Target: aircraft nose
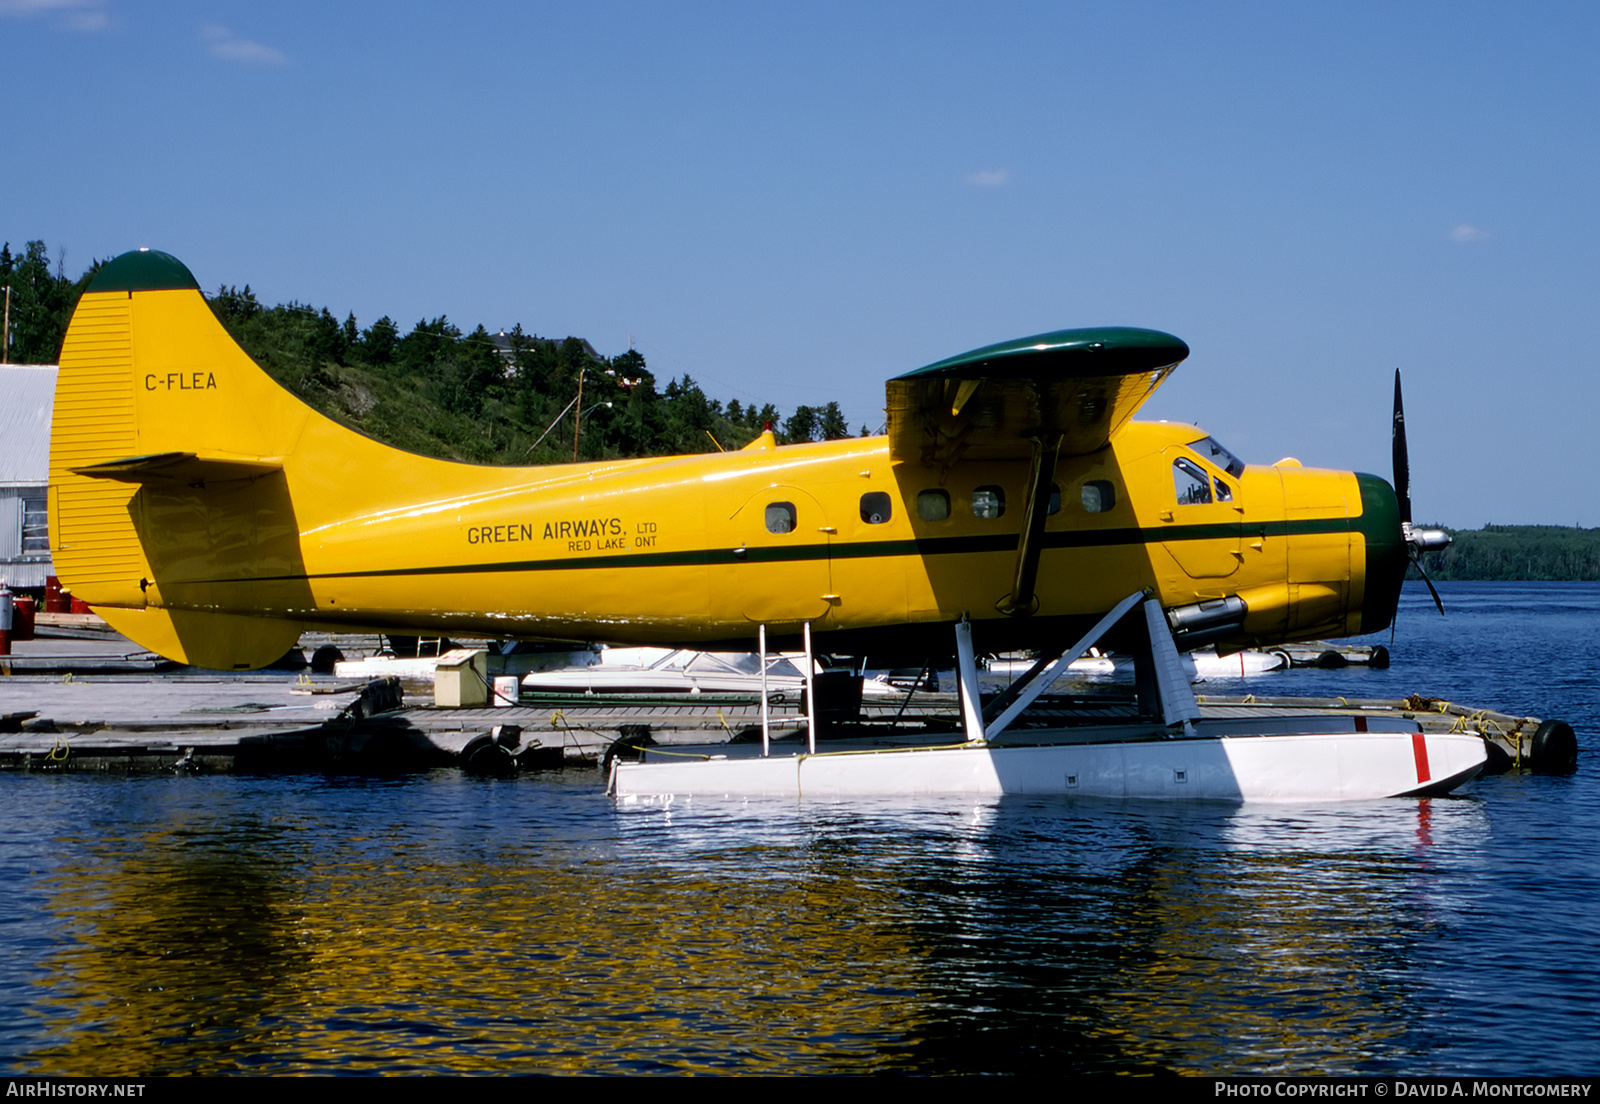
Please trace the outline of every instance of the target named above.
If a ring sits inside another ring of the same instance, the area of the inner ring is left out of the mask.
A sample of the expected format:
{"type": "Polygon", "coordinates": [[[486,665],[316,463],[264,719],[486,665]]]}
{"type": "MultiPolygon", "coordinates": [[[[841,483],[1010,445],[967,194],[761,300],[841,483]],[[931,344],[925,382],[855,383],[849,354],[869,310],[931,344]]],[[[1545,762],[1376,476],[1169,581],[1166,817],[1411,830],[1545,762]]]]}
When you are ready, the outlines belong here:
{"type": "Polygon", "coordinates": [[[1385,479],[1365,473],[1357,473],[1362,509],[1353,537],[1364,543],[1365,557],[1360,632],[1368,633],[1382,630],[1392,624],[1397,609],[1401,586],[1408,564],[1397,493],[1385,479]]]}

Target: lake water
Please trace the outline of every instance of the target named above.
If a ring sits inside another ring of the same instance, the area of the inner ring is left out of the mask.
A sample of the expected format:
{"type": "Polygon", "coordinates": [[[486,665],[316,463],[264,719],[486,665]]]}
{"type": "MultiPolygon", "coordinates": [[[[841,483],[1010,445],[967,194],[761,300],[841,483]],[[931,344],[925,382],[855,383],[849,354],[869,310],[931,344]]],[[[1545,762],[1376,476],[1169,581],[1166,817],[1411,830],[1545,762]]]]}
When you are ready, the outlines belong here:
{"type": "Polygon", "coordinates": [[[1451,798],[1286,808],[1031,799],[701,803],[669,810],[614,806],[590,771],[480,781],[449,770],[401,778],[0,776],[0,1069],[7,1073],[119,1076],[290,1072],[905,1073],[1022,1072],[1593,1074],[1599,1065],[1600,793],[1594,747],[1600,738],[1600,584],[1445,584],[1446,621],[1408,584],[1390,670],[1306,671],[1202,687],[1202,691],[1397,697],[1415,692],[1572,722],[1584,750],[1573,776],[1510,775],[1477,780],[1451,798]]]}

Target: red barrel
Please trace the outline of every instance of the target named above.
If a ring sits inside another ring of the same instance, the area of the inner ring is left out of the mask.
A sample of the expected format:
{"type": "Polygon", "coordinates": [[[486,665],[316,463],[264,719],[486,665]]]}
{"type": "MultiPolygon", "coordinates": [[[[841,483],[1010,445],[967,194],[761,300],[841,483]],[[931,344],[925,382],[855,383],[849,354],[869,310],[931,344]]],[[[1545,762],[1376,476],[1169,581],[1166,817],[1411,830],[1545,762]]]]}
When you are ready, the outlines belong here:
{"type": "Polygon", "coordinates": [[[15,595],[13,599],[13,609],[11,635],[12,641],[30,641],[34,639],[35,627],[36,600],[29,596],[15,595]]]}
{"type": "Polygon", "coordinates": [[[50,613],[68,613],[70,608],[70,599],[62,590],[59,578],[50,574],[46,579],[43,612],[50,613]]]}

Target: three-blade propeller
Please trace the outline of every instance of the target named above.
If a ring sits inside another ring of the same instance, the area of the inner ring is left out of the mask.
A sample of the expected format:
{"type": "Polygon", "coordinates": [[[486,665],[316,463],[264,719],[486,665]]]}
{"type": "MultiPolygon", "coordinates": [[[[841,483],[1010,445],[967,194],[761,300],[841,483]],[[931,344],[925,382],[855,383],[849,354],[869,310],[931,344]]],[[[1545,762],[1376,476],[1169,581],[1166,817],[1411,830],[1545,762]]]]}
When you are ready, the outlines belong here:
{"type": "Polygon", "coordinates": [[[1392,436],[1392,459],[1395,490],[1398,502],[1401,527],[1410,563],[1414,564],[1426,585],[1440,614],[1444,613],[1442,601],[1435,587],[1422,565],[1421,557],[1424,552],[1441,550],[1451,543],[1452,538],[1442,530],[1418,529],[1413,526],[1409,484],[1409,462],[1404,419],[1400,370],[1396,368],[1395,379],[1392,436]]]}

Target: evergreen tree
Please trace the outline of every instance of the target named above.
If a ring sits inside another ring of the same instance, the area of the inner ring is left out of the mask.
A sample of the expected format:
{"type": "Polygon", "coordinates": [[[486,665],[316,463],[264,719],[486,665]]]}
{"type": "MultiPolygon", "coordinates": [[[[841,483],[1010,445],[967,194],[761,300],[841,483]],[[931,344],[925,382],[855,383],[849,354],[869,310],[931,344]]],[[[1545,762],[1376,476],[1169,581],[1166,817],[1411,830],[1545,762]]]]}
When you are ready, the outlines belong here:
{"type": "Polygon", "coordinates": [[[261,313],[262,307],[248,284],[241,290],[231,286],[220,286],[215,296],[211,298],[210,305],[214,313],[230,330],[251,320],[261,313]]]}
{"type": "Polygon", "coordinates": [[[439,367],[451,358],[455,342],[460,336],[460,331],[441,314],[432,320],[419,320],[411,332],[401,339],[398,346],[398,360],[403,370],[431,379],[437,377],[439,367]]]}
{"type": "Polygon", "coordinates": [[[358,350],[362,358],[371,366],[381,368],[394,364],[400,340],[398,326],[386,314],[361,334],[358,350]]]}
{"type": "Polygon", "coordinates": [[[686,373],[681,381],[671,380],[663,393],[665,416],[663,451],[667,453],[701,453],[715,448],[707,434],[714,428],[715,418],[711,405],[704,393],[686,373]]]}
{"type": "Polygon", "coordinates": [[[319,313],[311,314],[309,306],[306,313],[310,316],[308,330],[308,353],[319,365],[341,364],[345,362],[349,349],[344,330],[326,306],[322,308],[319,313]]]}
{"type": "Polygon", "coordinates": [[[796,408],[795,413],[783,424],[783,437],[786,443],[792,444],[809,442],[815,440],[819,427],[818,411],[809,406],[802,405],[796,408]]]}
{"type": "Polygon", "coordinates": [[[3,277],[4,284],[10,288],[10,346],[8,360],[14,363],[57,363],[66,328],[77,299],[97,268],[92,268],[77,282],[67,280],[61,271],[52,274],[47,247],[42,240],[27,242],[23,255],[19,258],[7,258],[11,268],[3,277]]]}
{"type": "Polygon", "coordinates": [[[836,440],[851,436],[847,423],[837,402],[832,400],[822,408],[819,417],[818,430],[823,440],[836,440]]]}
{"type": "Polygon", "coordinates": [[[468,415],[478,415],[489,400],[501,400],[506,393],[504,363],[486,329],[480,324],[470,335],[456,344],[449,372],[453,401],[451,408],[468,415]]]}

